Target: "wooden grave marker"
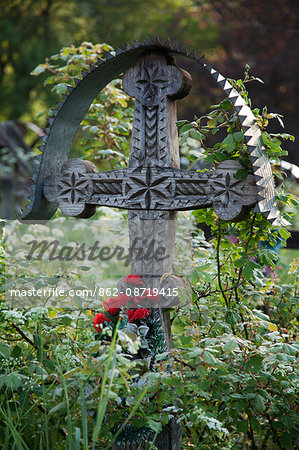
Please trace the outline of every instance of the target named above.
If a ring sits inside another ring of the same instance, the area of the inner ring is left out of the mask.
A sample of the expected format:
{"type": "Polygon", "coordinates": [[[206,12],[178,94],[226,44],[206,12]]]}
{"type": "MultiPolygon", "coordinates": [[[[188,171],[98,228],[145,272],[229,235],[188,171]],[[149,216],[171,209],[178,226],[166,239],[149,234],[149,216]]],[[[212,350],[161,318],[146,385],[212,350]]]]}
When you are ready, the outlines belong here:
{"type": "MultiPolygon", "coordinates": [[[[106,206],[129,210],[129,225],[130,241],[152,237],[157,248],[163,245],[167,252],[168,258],[145,260],[138,258],[132,253],[131,272],[141,276],[148,288],[161,287],[161,278],[164,273],[171,274],[172,268],[177,211],[212,207],[219,218],[229,221],[240,220],[253,206],[275,224],[282,224],[276,205],[270,164],[262,148],[260,131],[254,121],[254,116],[240,95],[235,91],[227,80],[193,52],[189,54],[168,42],[163,44],[157,39],[153,41],[146,40],[142,43],[135,42],[133,47],[127,47],[125,51],[117,49],[115,55],[108,54],[105,61],[99,60],[99,67],[92,66],[89,73],[84,72],[82,80],[76,81],[77,88],[70,88],[70,94],[54,113],[54,118],[50,118],[50,127],[44,140],[45,146],[33,178],[33,184],[28,211],[22,218],[31,221],[50,218],[54,213],[58,205],[64,214],[73,217],[91,217],[95,212],[97,206],[106,206]],[[253,174],[242,180],[235,178],[236,172],[242,167],[237,160],[224,161],[214,170],[202,173],[179,169],[179,151],[176,110],[176,100],[188,95],[191,85],[191,78],[189,74],[175,65],[174,54],[184,55],[203,65],[223,88],[237,109],[253,164],[253,174]],[[94,164],[85,160],[66,159],[74,135],[90,104],[100,89],[123,70],[123,88],[135,101],[134,116],[128,169],[99,172],[94,164]]],[[[162,449],[181,450],[180,427],[172,422],[159,435],[155,445],[162,449]]],[[[157,306],[167,347],[171,349],[171,328],[169,314],[162,310],[174,300],[165,298],[157,306]]],[[[172,286],[178,281],[170,274],[163,282],[172,286]]],[[[148,447],[127,445],[128,449],[148,447]]]]}

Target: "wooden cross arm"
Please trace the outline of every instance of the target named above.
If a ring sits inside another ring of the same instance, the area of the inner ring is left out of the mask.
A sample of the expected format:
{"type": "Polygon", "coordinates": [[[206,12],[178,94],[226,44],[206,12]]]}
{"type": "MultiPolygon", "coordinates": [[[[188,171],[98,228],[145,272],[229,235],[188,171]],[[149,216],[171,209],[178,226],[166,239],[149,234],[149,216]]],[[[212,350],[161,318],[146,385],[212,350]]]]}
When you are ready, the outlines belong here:
{"type": "Polygon", "coordinates": [[[107,206],[132,210],[155,210],[159,211],[182,210],[189,210],[212,207],[219,218],[226,220],[238,220],[245,207],[256,205],[257,199],[257,189],[253,175],[249,175],[243,180],[235,179],[235,173],[242,167],[237,160],[228,160],[221,163],[215,171],[200,173],[194,171],[154,166],[142,166],[127,169],[98,172],[96,168],[92,163],[80,160],[70,159],[64,165],[60,173],[48,177],[45,181],[43,189],[44,195],[50,202],[57,203],[65,215],[79,217],[90,217],[95,211],[95,206],[107,206]]]}

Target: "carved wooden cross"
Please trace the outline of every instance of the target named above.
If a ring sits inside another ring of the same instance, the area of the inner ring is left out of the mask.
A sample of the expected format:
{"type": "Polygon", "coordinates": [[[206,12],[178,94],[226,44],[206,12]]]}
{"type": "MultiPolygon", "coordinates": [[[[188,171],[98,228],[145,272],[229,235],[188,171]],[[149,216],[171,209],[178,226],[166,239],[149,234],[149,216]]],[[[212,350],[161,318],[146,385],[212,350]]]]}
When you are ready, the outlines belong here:
{"type": "Polygon", "coordinates": [[[257,190],[254,178],[251,174],[244,180],[235,179],[235,174],[241,166],[236,160],[225,161],[214,171],[202,174],[195,171],[178,169],[179,161],[178,135],[176,125],[176,108],[175,99],[184,97],[190,91],[190,75],[175,66],[169,58],[161,54],[150,54],[142,57],[137,65],[126,72],[123,78],[123,86],[126,92],[135,99],[135,106],[129,165],[128,169],[99,172],[93,164],[87,161],[70,159],[64,164],[60,173],[50,176],[45,180],[43,191],[46,198],[51,202],[58,203],[64,214],[76,217],[90,217],[95,211],[95,206],[107,206],[133,210],[132,218],[138,213],[139,217],[156,219],[160,217],[171,219],[174,211],[213,207],[219,218],[226,220],[236,220],[245,207],[253,205],[257,202],[257,190]]]}
{"type": "MultiPolygon", "coordinates": [[[[48,177],[44,182],[43,193],[50,202],[58,203],[61,209],[66,215],[78,217],[90,217],[95,211],[96,206],[106,206],[129,209],[130,243],[137,239],[143,242],[147,236],[157,249],[163,245],[169,258],[148,261],[137,258],[133,251],[131,258],[131,271],[147,279],[146,287],[161,287],[160,280],[163,273],[172,273],[172,267],[175,232],[176,211],[213,207],[219,218],[227,220],[234,220],[241,216],[245,209],[257,202],[257,189],[254,178],[251,174],[244,180],[235,179],[235,174],[242,166],[235,160],[222,162],[215,171],[203,173],[179,169],[179,153],[178,134],[176,124],[176,99],[182,98],[188,94],[191,86],[191,78],[189,74],[176,66],[172,58],[160,52],[151,51],[141,57],[136,65],[128,70],[123,77],[123,89],[135,99],[134,116],[129,163],[128,169],[99,172],[93,164],[87,161],[71,159],[64,163],[61,172],[48,177]]],[[[161,313],[167,345],[171,348],[171,337],[169,317],[161,313]]],[[[160,306],[168,307],[173,298],[164,298],[160,306]]]]}
{"type": "MultiPolygon", "coordinates": [[[[283,223],[275,202],[275,194],[270,165],[262,146],[261,132],[249,107],[229,82],[201,58],[197,58],[195,51],[187,52],[186,48],[171,44],[168,40],[164,43],[157,39],[150,40],[146,38],[141,44],[135,40],[133,46],[126,45],[125,50],[117,48],[115,53],[106,55],[105,60],[99,59],[97,66],[91,65],[88,72],[82,70],[82,79],[75,79],[76,87],[68,86],[69,92],[53,111],[53,117],[48,118],[49,125],[42,140],[41,154],[36,156],[37,161],[33,172],[28,201],[21,218],[26,221],[47,220],[52,217],[58,204],[66,215],[77,217],[89,217],[94,214],[97,205],[129,209],[130,242],[138,238],[143,242],[150,236],[154,236],[156,248],[162,243],[168,252],[168,259],[147,261],[137,257],[133,250],[131,261],[131,273],[141,274],[148,287],[159,287],[162,274],[171,273],[177,211],[212,207],[219,218],[226,220],[238,220],[252,205],[269,220],[278,226],[283,223]],[[188,94],[190,87],[190,76],[176,66],[172,56],[177,54],[192,60],[199,66],[203,67],[213,76],[236,108],[250,155],[254,175],[248,175],[245,180],[238,180],[235,176],[241,165],[235,160],[222,162],[215,171],[201,173],[179,169],[179,150],[176,123],[176,100],[188,94]],[[135,99],[135,107],[129,164],[128,169],[107,171],[99,173],[92,163],[81,160],[67,160],[73,138],[91,103],[102,88],[124,71],[123,83],[125,91],[135,99]]],[[[159,448],[177,450],[181,449],[179,426],[170,421],[168,432],[161,432],[155,443],[159,448]]],[[[163,328],[167,346],[171,348],[170,316],[159,308],[163,328]]],[[[138,446],[125,447],[134,450],[138,446]]]]}

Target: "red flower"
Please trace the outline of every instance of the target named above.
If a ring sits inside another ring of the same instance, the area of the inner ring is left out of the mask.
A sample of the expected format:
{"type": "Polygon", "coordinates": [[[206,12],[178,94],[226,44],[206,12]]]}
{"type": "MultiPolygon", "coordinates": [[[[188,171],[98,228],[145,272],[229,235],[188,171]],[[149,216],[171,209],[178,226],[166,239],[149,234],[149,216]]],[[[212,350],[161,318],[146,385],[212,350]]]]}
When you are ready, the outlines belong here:
{"type": "Polygon", "coordinates": [[[132,319],[135,313],[135,311],[136,310],[132,309],[127,311],[128,319],[131,324],[132,320],[132,319]]]}
{"type": "Polygon", "coordinates": [[[102,313],[97,313],[94,318],[93,321],[93,325],[96,332],[100,332],[101,330],[101,325],[103,325],[105,321],[106,322],[110,322],[110,319],[106,318],[104,314],[102,313]]]}
{"type": "Polygon", "coordinates": [[[122,293],[120,293],[118,297],[118,305],[120,306],[124,306],[129,302],[130,298],[130,297],[122,293]]]}
{"type": "Polygon", "coordinates": [[[120,308],[110,308],[106,310],[108,311],[107,312],[113,316],[119,312],[120,310],[120,308]]]}
{"type": "Polygon", "coordinates": [[[117,297],[111,297],[104,301],[103,304],[104,308],[108,309],[110,308],[114,309],[113,308],[119,309],[122,306],[126,305],[130,299],[130,297],[129,297],[124,294],[119,294],[119,296],[117,297]]]}
{"type": "Polygon", "coordinates": [[[148,317],[150,314],[150,310],[148,310],[144,308],[145,309],[140,309],[136,311],[135,316],[135,318],[142,319],[148,317]]]}
{"type": "Polygon", "coordinates": [[[119,304],[118,297],[111,297],[109,298],[103,302],[103,305],[106,309],[118,307],[119,304]]]}
{"type": "Polygon", "coordinates": [[[141,309],[135,309],[137,310],[132,309],[127,311],[128,319],[130,324],[136,320],[144,319],[150,315],[150,310],[146,309],[147,308],[143,308],[141,309]]]}
{"type": "Polygon", "coordinates": [[[124,281],[134,285],[142,285],[144,284],[140,276],[139,276],[135,274],[132,274],[125,277],[124,281]]]}

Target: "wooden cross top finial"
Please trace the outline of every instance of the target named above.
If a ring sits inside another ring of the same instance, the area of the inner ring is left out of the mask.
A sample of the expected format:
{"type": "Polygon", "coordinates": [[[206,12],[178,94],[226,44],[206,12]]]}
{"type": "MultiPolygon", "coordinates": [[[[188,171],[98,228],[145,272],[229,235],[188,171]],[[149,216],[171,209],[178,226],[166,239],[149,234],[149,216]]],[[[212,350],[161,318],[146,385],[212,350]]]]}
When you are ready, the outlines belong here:
{"type": "Polygon", "coordinates": [[[139,59],[139,63],[124,74],[123,81],[124,90],[135,99],[134,115],[129,166],[134,167],[141,165],[158,165],[168,167],[179,167],[178,153],[177,130],[175,125],[176,119],[176,105],[174,100],[185,97],[191,89],[191,78],[188,73],[172,64],[167,64],[169,58],[162,54],[148,54],[139,59]]]}
{"type": "Polygon", "coordinates": [[[189,93],[191,86],[191,78],[189,74],[173,64],[167,64],[169,58],[162,54],[154,54],[150,53],[140,59],[138,64],[127,71],[123,78],[123,86],[125,91],[145,106],[158,106],[162,99],[168,96],[177,99],[185,97],[189,93]]]}

